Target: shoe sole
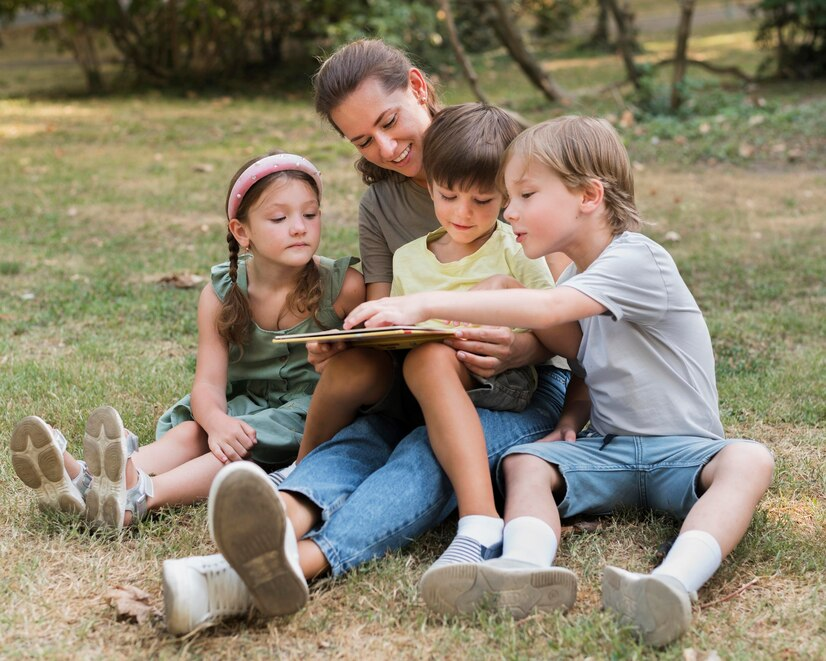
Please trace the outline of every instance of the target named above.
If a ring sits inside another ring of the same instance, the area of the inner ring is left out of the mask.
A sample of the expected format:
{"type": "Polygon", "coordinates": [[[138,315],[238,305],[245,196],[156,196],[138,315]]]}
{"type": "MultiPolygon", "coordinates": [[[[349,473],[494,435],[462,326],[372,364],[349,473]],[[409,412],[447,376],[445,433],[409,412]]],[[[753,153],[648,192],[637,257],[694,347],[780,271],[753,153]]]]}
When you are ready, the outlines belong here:
{"type": "Polygon", "coordinates": [[[92,478],[91,484],[86,496],[86,520],[94,527],[107,527],[119,530],[123,527],[126,498],[126,453],[123,439],[124,427],[118,411],[111,407],[99,407],[92,412],[87,421],[84,442],[84,458],[92,478]]]}
{"type": "Polygon", "coordinates": [[[691,620],[691,605],[689,595],[654,577],[648,576],[635,580],[631,580],[621,572],[612,567],[606,567],[603,574],[602,587],[602,595],[603,607],[616,612],[621,622],[634,627],[644,643],[654,646],[664,646],[680,637],[689,627],[691,620]]]}
{"type": "Polygon", "coordinates": [[[286,512],[271,483],[265,475],[245,470],[237,470],[221,476],[219,472],[209,498],[209,516],[213,540],[221,553],[247,586],[257,608],[266,616],[286,615],[300,610],[305,604],[309,595],[303,576],[298,577],[290,565],[285,548],[285,536],[288,532],[286,512]]]}
{"type": "Polygon", "coordinates": [[[486,603],[493,607],[509,611],[515,619],[524,618],[535,610],[547,612],[571,607],[576,600],[577,582],[575,574],[569,570],[557,567],[527,570],[498,568],[481,563],[448,565],[427,571],[420,582],[420,592],[428,608],[443,614],[470,613],[486,603]]]}
{"type": "Polygon", "coordinates": [[[84,499],[66,472],[62,452],[53,440],[51,431],[43,420],[35,416],[29,416],[20,421],[13,431],[10,443],[13,469],[23,483],[37,492],[38,504],[42,510],[55,510],[75,515],[83,514],[85,507],[84,499]]]}

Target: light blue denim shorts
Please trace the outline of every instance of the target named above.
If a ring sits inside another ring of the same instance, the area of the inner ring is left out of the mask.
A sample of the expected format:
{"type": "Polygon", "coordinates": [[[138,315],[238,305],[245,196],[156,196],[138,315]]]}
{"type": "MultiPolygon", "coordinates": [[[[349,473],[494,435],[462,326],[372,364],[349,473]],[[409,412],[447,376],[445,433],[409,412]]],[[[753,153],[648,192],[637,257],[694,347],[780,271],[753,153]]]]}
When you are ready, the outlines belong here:
{"type": "Polygon", "coordinates": [[[604,436],[587,430],[574,442],[536,442],[510,448],[500,460],[497,475],[500,486],[504,488],[502,462],[510,454],[531,454],[557,467],[565,480],[566,491],[558,507],[562,519],[584,514],[595,515],[607,514],[618,508],[643,508],[666,512],[682,520],[700,497],[699,477],[704,466],[727,445],[740,442],[756,443],[743,439],[714,439],[684,436],[654,437],[632,436],[604,436]]]}

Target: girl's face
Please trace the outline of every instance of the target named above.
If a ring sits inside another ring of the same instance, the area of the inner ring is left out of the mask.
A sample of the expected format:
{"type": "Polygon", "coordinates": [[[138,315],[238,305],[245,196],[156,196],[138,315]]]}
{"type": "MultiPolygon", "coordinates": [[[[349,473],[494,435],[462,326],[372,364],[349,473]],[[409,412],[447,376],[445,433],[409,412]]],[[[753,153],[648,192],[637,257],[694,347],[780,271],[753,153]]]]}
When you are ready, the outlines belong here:
{"type": "Polygon", "coordinates": [[[518,241],[522,244],[525,255],[530,258],[538,258],[554,252],[563,252],[570,254],[569,250],[580,242],[583,225],[578,222],[582,195],[568,189],[561,179],[547,167],[524,159],[518,155],[510,159],[505,168],[504,178],[509,200],[503,216],[511,224],[518,241]]]}
{"type": "Polygon", "coordinates": [[[250,248],[256,260],[261,260],[288,267],[302,267],[312,259],[320,243],[321,215],[317,195],[310,185],[303,181],[291,178],[281,178],[272,182],[250,209],[246,223],[233,219],[229,226],[242,248],[250,248]]]}
{"type": "Polygon", "coordinates": [[[372,77],[365,80],[330,113],[333,123],[367,160],[379,167],[398,172],[415,180],[422,185],[426,183],[422,163],[422,145],[424,133],[431,123],[431,116],[426,106],[427,90],[423,75],[416,69],[410,69],[408,86],[388,93],[377,78],[372,77]]]}

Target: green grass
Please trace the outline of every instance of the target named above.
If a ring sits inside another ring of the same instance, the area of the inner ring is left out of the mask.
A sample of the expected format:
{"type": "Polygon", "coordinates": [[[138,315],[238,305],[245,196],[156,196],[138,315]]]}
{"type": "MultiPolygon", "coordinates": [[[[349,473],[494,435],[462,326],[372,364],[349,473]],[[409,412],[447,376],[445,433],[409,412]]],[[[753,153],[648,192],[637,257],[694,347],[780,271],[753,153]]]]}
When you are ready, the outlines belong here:
{"type": "MultiPolygon", "coordinates": [[[[826,509],[824,286],[826,281],[822,210],[826,204],[826,139],[820,127],[826,104],[824,85],[716,86],[706,74],[692,72],[695,115],[684,119],[638,113],[634,124],[620,129],[637,167],[637,196],[651,236],[667,245],[705,313],[715,346],[723,421],[728,434],[765,441],[777,457],[775,479],[744,540],[702,592],[691,633],[662,652],[646,649],[599,607],[600,574],[606,562],[643,570],[655,565],[657,548],[676,534],[677,523],[657,515],[622,511],[590,531],[566,531],[557,561],[578,573],[579,601],[568,614],[535,615],[521,622],[488,610],[456,619],[430,615],[417,599],[416,582],[452,536],[453,520],[403,549],[340,578],[316,581],[307,608],[293,618],[237,620],[180,641],[168,635],[158,620],[141,625],[119,622],[102,596],[112,585],[131,584],[149,591],[153,605],[162,609],[160,566],[165,558],[212,553],[203,506],[167,509],[121,536],[92,534],[77,522],[38,512],[28,490],[14,477],[7,452],[0,461],[0,647],[10,657],[236,658],[244,656],[376,658],[685,658],[684,648],[736,659],[817,658],[826,655],[824,556],[826,509]]],[[[116,407],[145,444],[152,439],[158,416],[190,388],[194,370],[196,289],[180,291],[157,282],[171,272],[207,275],[209,266],[225,258],[224,190],[237,166],[252,155],[282,146],[311,157],[325,172],[323,253],[336,256],[357,250],[356,213],[362,186],[353,168],[352,148],[314,118],[309,97],[276,98],[265,93],[201,96],[125,92],[106,98],[85,97],[80,75],[57,57],[9,34],[1,61],[0,91],[0,439],[7,439],[19,418],[36,413],[62,429],[77,454],[87,414],[102,402],[116,407]]],[[[476,58],[486,91],[533,120],[572,111],[621,117],[629,93],[596,93],[623,75],[616,57],[588,55],[562,44],[541,51],[551,72],[576,95],[569,107],[549,107],[499,53],[476,58]]],[[[761,56],[754,51],[748,25],[698,27],[692,49],[753,70],[761,56]]],[[[668,50],[670,35],[666,31],[645,36],[650,58],[668,50]]],[[[462,82],[443,80],[445,95],[452,103],[470,98],[462,82]]]]}

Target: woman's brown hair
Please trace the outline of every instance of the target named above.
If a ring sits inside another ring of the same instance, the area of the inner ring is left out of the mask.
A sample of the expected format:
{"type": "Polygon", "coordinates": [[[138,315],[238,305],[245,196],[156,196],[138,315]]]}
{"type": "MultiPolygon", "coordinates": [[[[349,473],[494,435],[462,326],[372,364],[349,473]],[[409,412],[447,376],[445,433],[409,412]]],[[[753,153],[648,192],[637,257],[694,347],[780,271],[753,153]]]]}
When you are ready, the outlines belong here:
{"type": "MultiPolygon", "coordinates": [[[[374,77],[380,82],[387,93],[407,88],[409,81],[409,72],[414,66],[409,57],[402,51],[379,39],[362,39],[343,45],[324,61],[313,77],[316,111],[323,117],[341,134],[340,130],[332,120],[331,113],[364,81],[374,77]]],[[[400,174],[376,165],[361,157],[356,164],[356,168],[360,173],[365,184],[369,185],[375,182],[396,177],[403,178],[400,174]]],[[[422,72],[427,88],[427,107],[432,117],[440,108],[440,103],[434,85],[426,75],[422,72]]]]}

